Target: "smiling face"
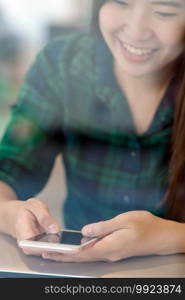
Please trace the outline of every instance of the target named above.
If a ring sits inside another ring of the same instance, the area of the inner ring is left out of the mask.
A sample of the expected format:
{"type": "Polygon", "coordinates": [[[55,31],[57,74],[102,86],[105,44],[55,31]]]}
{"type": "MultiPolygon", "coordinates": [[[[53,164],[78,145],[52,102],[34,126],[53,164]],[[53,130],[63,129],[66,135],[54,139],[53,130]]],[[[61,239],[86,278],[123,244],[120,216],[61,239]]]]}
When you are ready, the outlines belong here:
{"type": "Polygon", "coordinates": [[[158,76],[160,71],[165,70],[167,66],[171,65],[175,60],[185,49],[185,0],[159,0],[154,1],[150,0],[109,0],[101,7],[99,16],[100,22],[100,30],[114,57],[115,64],[123,71],[133,76],[138,76],[153,75],[158,76]]]}

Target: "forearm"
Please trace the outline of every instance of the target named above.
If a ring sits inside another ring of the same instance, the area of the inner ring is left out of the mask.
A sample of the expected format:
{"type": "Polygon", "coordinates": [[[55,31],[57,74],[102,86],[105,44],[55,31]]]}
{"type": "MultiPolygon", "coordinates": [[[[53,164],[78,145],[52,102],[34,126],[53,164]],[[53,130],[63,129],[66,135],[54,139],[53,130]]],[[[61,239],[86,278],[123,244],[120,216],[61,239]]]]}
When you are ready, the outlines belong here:
{"type": "Polygon", "coordinates": [[[14,230],[13,226],[12,226],[16,209],[18,209],[20,206],[22,202],[18,200],[17,196],[15,192],[10,186],[5,183],[1,181],[0,182],[0,232],[3,232],[12,235],[14,235],[14,230]]]}

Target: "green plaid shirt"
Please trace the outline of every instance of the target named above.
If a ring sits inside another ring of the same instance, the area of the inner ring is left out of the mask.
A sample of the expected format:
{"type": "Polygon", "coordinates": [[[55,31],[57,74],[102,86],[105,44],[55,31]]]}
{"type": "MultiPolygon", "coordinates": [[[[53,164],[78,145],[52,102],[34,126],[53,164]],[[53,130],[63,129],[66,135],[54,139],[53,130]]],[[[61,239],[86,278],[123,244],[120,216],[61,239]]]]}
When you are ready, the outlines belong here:
{"type": "Polygon", "coordinates": [[[131,112],[126,98],[116,82],[112,66],[113,58],[103,39],[87,33],[79,33],[63,37],[49,43],[41,52],[27,75],[16,104],[12,109],[12,117],[1,143],[0,148],[0,179],[12,186],[17,193],[20,199],[24,200],[37,194],[46,183],[52,168],[56,155],[62,152],[67,182],[67,195],[64,207],[65,226],[69,228],[78,229],[88,223],[111,218],[121,213],[131,210],[148,210],[159,214],[157,208],[167,188],[170,153],[170,142],[173,117],[173,81],[171,82],[148,130],[143,134],[138,136],[135,129],[131,112]]]}

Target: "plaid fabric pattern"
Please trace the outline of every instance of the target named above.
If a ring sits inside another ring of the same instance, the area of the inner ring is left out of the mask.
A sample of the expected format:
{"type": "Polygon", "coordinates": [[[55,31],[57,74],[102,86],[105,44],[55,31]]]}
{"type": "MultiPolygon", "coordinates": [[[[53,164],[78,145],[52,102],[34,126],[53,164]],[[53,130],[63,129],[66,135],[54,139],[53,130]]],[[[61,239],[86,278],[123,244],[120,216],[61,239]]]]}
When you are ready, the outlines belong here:
{"type": "Polygon", "coordinates": [[[67,195],[64,207],[65,226],[72,229],[79,229],[85,224],[111,218],[121,213],[131,210],[147,210],[157,214],[162,214],[163,209],[158,211],[158,206],[163,197],[168,185],[168,173],[170,154],[170,144],[174,107],[173,80],[170,84],[147,131],[141,135],[137,135],[132,116],[127,100],[117,83],[113,71],[113,58],[103,39],[87,33],[78,33],[63,37],[49,43],[38,55],[32,67],[26,77],[17,102],[12,109],[12,117],[0,144],[0,179],[12,186],[17,193],[20,199],[24,200],[37,194],[46,183],[52,168],[56,155],[62,153],[66,173],[67,185],[67,195]]]}

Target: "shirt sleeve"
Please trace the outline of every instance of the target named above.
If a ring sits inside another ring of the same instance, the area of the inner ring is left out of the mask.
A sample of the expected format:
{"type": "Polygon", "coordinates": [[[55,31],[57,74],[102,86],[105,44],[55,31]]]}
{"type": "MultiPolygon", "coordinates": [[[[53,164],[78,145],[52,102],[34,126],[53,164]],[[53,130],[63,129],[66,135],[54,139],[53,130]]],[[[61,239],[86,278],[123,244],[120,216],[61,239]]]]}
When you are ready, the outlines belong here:
{"type": "Polygon", "coordinates": [[[38,55],[33,65],[26,76],[24,84],[20,91],[17,103],[12,107],[11,118],[3,137],[0,146],[0,180],[10,185],[15,190],[20,200],[25,200],[40,192],[46,183],[52,169],[56,155],[61,152],[61,148],[64,141],[62,131],[63,108],[62,99],[64,93],[62,80],[64,64],[61,57],[65,47],[65,41],[58,41],[53,44],[48,44],[38,55]]]}

